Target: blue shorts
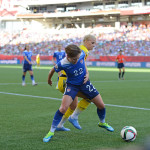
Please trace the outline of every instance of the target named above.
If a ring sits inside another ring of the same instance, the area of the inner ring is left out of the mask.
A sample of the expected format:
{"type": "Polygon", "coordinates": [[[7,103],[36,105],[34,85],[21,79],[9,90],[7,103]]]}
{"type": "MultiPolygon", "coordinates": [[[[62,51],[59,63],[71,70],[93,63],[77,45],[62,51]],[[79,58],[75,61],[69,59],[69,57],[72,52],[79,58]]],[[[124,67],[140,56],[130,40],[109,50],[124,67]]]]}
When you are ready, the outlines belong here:
{"type": "Polygon", "coordinates": [[[65,90],[64,95],[68,95],[72,97],[73,101],[74,100],[78,92],[80,92],[84,94],[87,98],[91,100],[92,99],[98,95],[99,93],[95,88],[90,81],[87,81],[86,84],[78,85],[73,85],[69,83],[67,83],[65,90]]]}
{"type": "Polygon", "coordinates": [[[124,64],[122,63],[118,63],[118,68],[123,68],[124,66],[124,64]]]}
{"type": "Polygon", "coordinates": [[[23,72],[32,71],[32,65],[30,64],[23,64],[23,72]]]}

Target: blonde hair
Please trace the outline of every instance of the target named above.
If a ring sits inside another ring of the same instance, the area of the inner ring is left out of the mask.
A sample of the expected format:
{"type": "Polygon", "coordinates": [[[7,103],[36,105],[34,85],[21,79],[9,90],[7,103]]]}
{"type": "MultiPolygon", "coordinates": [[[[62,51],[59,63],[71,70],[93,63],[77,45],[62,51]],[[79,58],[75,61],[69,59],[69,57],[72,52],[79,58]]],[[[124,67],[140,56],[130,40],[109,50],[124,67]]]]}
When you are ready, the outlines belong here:
{"type": "Polygon", "coordinates": [[[83,41],[83,43],[86,41],[93,39],[96,40],[95,36],[94,36],[90,34],[86,35],[85,34],[83,41]]]}

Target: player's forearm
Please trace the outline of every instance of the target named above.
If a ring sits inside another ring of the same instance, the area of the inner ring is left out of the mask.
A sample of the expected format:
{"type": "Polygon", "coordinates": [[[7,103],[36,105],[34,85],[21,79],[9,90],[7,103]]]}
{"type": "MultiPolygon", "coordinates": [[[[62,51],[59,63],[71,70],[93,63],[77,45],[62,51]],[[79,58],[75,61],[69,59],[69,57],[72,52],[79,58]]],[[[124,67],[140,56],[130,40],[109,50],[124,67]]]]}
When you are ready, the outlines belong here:
{"type": "Polygon", "coordinates": [[[55,62],[53,57],[52,60],[53,65],[55,65],[55,62]]]}
{"type": "Polygon", "coordinates": [[[31,64],[31,63],[26,56],[24,57],[26,61],[30,64],[31,64]]]}
{"type": "Polygon", "coordinates": [[[87,78],[89,78],[89,74],[86,63],[85,63],[86,75],[87,78]]]}
{"type": "Polygon", "coordinates": [[[50,71],[48,76],[48,80],[52,80],[51,79],[55,71],[54,68],[54,66],[50,71]]]}
{"type": "Polygon", "coordinates": [[[88,74],[89,76],[89,74],[86,63],[85,64],[86,74],[88,74]]]}

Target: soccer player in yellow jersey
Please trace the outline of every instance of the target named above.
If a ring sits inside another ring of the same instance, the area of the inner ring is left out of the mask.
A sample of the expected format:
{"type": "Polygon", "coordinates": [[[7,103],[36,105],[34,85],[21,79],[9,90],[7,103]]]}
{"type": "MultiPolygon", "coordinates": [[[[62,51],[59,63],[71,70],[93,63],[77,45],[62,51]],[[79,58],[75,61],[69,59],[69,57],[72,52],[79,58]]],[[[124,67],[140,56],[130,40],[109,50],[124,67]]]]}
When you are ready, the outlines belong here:
{"type": "Polygon", "coordinates": [[[36,58],[37,67],[40,67],[40,54],[38,54],[37,53],[36,58]]]}
{"type": "MultiPolygon", "coordinates": [[[[64,127],[64,123],[68,120],[72,123],[75,128],[80,129],[81,129],[81,127],[78,122],[78,117],[80,113],[88,107],[90,103],[89,99],[85,98],[87,97],[83,98],[77,105],[76,103],[77,107],[75,106],[70,106],[66,112],[62,119],[58,125],[56,130],[59,131],[70,131],[70,129],[64,127]]],[[[96,43],[96,38],[92,35],[86,35],[83,40],[83,44],[80,47],[80,49],[84,51],[86,55],[85,58],[86,60],[88,55],[89,55],[89,51],[93,49],[96,43]]],[[[64,77],[66,76],[62,74],[62,78],[60,75],[58,83],[58,89],[63,93],[65,89],[65,82],[67,78],[68,77],[64,77]]],[[[103,125],[99,124],[99,127],[102,127],[108,130],[108,128],[103,125]]],[[[80,97],[84,97],[80,95],[82,94],[81,93],[78,93],[79,98],[80,97]]]]}

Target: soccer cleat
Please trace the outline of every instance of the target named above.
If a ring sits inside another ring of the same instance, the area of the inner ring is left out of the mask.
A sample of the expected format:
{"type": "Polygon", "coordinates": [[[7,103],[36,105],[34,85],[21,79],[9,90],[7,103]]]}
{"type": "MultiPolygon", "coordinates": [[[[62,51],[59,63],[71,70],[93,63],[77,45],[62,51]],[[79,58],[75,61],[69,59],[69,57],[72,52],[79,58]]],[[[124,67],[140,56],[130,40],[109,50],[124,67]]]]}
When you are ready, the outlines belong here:
{"type": "Polygon", "coordinates": [[[107,124],[109,123],[103,123],[99,122],[98,125],[100,127],[104,128],[109,131],[112,132],[115,130],[109,125],[107,124]]]}
{"type": "Polygon", "coordinates": [[[47,135],[43,138],[43,142],[49,142],[54,135],[54,133],[49,131],[47,135]]]}
{"type": "Polygon", "coordinates": [[[33,86],[39,85],[36,83],[32,83],[33,86]]]}
{"type": "Polygon", "coordinates": [[[70,129],[68,128],[62,127],[58,127],[57,126],[56,131],[70,131],[70,129]]]}
{"type": "Polygon", "coordinates": [[[22,82],[22,86],[26,86],[25,82],[22,82]]]}
{"type": "Polygon", "coordinates": [[[73,119],[70,117],[69,116],[68,120],[71,124],[72,122],[72,125],[76,128],[80,130],[82,129],[80,125],[79,124],[77,119],[73,119]]]}

